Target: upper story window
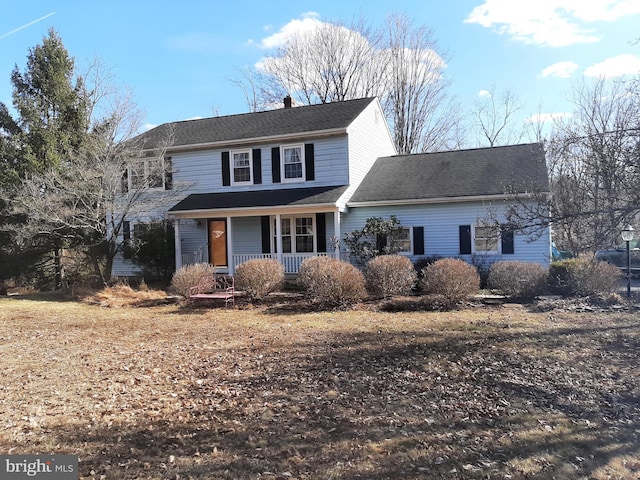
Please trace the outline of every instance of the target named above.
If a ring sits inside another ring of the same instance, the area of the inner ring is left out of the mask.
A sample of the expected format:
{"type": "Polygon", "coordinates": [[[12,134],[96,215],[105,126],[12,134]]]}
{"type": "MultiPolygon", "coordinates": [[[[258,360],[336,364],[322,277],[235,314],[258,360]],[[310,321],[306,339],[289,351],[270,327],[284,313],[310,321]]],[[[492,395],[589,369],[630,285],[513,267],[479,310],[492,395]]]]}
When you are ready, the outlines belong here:
{"type": "Polygon", "coordinates": [[[123,178],[123,189],[126,191],[138,190],[147,188],[152,189],[168,189],[172,188],[171,173],[171,158],[149,158],[135,161],[130,164],[125,178],[123,178]]]}
{"type": "Polygon", "coordinates": [[[302,144],[298,145],[290,145],[282,146],[281,165],[283,175],[282,182],[292,182],[303,181],[305,177],[304,149],[302,144]]]}
{"type": "Polygon", "coordinates": [[[233,184],[249,184],[253,182],[251,152],[251,150],[243,150],[241,151],[232,151],[231,153],[233,169],[233,184]]]}

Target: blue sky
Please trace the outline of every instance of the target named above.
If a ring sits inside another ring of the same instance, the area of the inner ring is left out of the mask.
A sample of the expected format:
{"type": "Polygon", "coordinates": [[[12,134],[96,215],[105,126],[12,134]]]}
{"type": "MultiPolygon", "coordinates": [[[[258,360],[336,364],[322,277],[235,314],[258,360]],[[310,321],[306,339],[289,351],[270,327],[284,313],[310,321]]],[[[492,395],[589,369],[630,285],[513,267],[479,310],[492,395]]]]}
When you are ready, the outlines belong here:
{"type": "Polygon", "coordinates": [[[39,44],[49,28],[54,27],[81,69],[93,57],[98,56],[110,67],[119,84],[132,90],[136,103],[145,113],[144,123],[150,126],[176,120],[247,112],[242,92],[227,79],[237,76],[237,68],[254,65],[271,51],[266,45],[274,45],[289,32],[319,21],[341,20],[347,22],[364,15],[372,25],[382,26],[385,16],[393,12],[407,13],[417,25],[427,25],[431,29],[441,51],[447,54],[446,73],[452,81],[451,92],[465,107],[492,88],[499,92],[509,89],[525,104],[520,113],[521,120],[540,111],[544,114],[561,114],[569,110],[567,99],[575,82],[604,75],[610,78],[640,74],[640,43],[634,43],[640,36],[640,0],[456,0],[445,2],[428,0],[306,1],[189,1],[133,1],[85,2],[35,1],[5,4],[0,19],[0,101],[11,105],[11,73],[15,65],[24,70],[29,48],[39,44]]]}

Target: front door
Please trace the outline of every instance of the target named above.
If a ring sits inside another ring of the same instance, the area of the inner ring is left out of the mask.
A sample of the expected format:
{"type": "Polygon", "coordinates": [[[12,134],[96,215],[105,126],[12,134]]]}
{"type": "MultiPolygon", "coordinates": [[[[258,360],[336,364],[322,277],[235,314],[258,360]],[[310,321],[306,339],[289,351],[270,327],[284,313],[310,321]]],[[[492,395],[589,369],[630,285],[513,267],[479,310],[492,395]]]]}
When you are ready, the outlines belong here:
{"type": "Polygon", "coordinates": [[[216,267],[228,267],[227,252],[227,238],[226,219],[211,219],[208,223],[209,256],[209,260],[212,265],[216,267]]]}

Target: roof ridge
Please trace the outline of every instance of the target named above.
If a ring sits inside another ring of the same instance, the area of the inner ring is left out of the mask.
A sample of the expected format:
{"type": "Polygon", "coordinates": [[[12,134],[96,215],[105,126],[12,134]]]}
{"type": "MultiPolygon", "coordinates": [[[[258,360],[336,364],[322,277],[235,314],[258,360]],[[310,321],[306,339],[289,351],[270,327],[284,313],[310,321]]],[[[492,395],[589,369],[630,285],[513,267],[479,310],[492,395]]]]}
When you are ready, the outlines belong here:
{"type": "Polygon", "coordinates": [[[294,106],[289,109],[285,107],[259,111],[238,113],[225,115],[218,115],[206,117],[172,121],[163,123],[154,128],[160,127],[164,125],[170,125],[191,122],[195,122],[208,120],[229,118],[252,115],[265,114],[287,110],[300,109],[304,109],[316,107],[324,107],[331,105],[362,101],[375,99],[377,97],[363,97],[361,98],[344,100],[306,105],[294,106]]]}
{"type": "Polygon", "coordinates": [[[481,147],[474,147],[459,149],[440,150],[440,151],[423,152],[403,154],[397,154],[379,158],[386,158],[407,157],[421,155],[429,155],[451,153],[457,153],[477,151],[482,150],[486,150],[508,148],[518,147],[535,146],[542,146],[541,142],[527,142],[527,143],[504,145],[481,147]]]}

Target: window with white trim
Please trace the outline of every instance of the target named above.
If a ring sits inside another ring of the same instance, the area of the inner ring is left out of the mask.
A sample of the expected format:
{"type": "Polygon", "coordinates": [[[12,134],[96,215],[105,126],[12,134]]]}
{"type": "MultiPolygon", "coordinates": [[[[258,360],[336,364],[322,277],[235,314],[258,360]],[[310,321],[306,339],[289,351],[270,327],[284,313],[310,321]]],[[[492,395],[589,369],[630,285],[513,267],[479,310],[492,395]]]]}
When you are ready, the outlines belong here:
{"type": "Polygon", "coordinates": [[[164,160],[161,158],[150,158],[148,159],[138,160],[131,163],[128,168],[128,188],[130,191],[144,188],[155,189],[164,189],[166,180],[164,160]]]}
{"type": "Polygon", "coordinates": [[[389,241],[389,246],[391,247],[391,251],[395,252],[399,254],[404,254],[408,255],[412,254],[413,250],[412,239],[412,232],[411,227],[399,227],[401,228],[396,228],[390,236],[389,241]]]}
{"type": "MultiPolygon", "coordinates": [[[[313,216],[301,216],[299,217],[281,217],[281,232],[283,253],[311,253],[315,251],[315,238],[314,220],[313,216]]],[[[273,252],[277,253],[277,243],[275,217],[272,222],[273,234],[273,252]]]]}
{"type": "Polygon", "coordinates": [[[304,148],[302,144],[297,145],[286,145],[281,147],[281,162],[282,182],[294,182],[303,181],[305,177],[304,148]]]}
{"type": "Polygon", "coordinates": [[[500,225],[492,225],[482,224],[473,226],[473,239],[472,243],[473,247],[473,253],[497,254],[500,253],[500,225]]]}
{"type": "Polygon", "coordinates": [[[251,149],[236,151],[231,151],[232,171],[232,184],[236,185],[239,184],[251,184],[253,180],[251,149]]]}

